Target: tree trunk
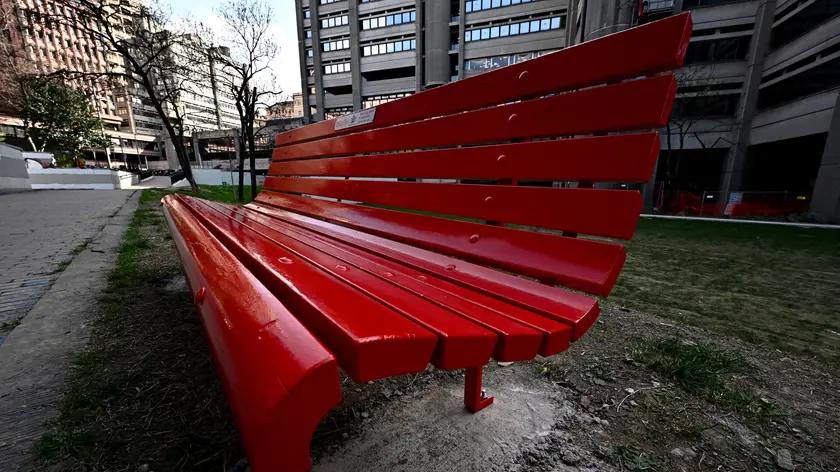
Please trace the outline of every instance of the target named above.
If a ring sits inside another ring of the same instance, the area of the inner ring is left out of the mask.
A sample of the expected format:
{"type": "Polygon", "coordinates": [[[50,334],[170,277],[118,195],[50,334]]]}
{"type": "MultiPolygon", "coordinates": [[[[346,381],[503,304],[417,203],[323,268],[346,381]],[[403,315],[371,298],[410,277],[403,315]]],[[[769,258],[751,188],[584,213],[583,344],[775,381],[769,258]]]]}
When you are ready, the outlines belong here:
{"type": "Polygon", "coordinates": [[[239,157],[239,175],[237,195],[239,203],[244,201],[244,169],[245,157],[248,153],[248,149],[244,141],[244,136],[240,134],[240,135],[235,138],[239,141],[239,146],[240,150],[239,157]]]}
{"type": "Polygon", "coordinates": [[[257,193],[257,184],[255,158],[256,151],[255,148],[254,123],[256,102],[257,92],[257,88],[254,86],[252,93],[252,100],[247,127],[247,136],[249,152],[249,160],[251,171],[251,198],[252,200],[256,199],[257,193]]]}

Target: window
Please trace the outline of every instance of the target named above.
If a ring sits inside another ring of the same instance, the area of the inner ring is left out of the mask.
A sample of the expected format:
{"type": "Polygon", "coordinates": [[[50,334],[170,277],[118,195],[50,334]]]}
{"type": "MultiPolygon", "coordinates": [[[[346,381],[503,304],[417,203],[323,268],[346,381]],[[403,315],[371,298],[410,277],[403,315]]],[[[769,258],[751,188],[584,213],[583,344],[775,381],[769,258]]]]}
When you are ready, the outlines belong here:
{"type": "Polygon", "coordinates": [[[509,25],[505,25],[500,28],[500,33],[498,34],[502,37],[508,36],[509,34],[509,30],[510,26],[509,25]]]}
{"type": "Polygon", "coordinates": [[[468,13],[491,9],[507,7],[512,5],[516,5],[530,1],[536,1],[534,0],[471,0],[473,1],[468,0],[465,5],[466,11],[468,13]]]}
{"type": "Polygon", "coordinates": [[[473,30],[465,32],[465,42],[471,42],[508,36],[532,33],[554,29],[558,29],[565,26],[565,15],[558,16],[505,25],[488,27],[473,30]]]}
{"type": "Polygon", "coordinates": [[[379,96],[365,97],[362,105],[363,109],[371,108],[379,105],[385,103],[401,98],[411,95],[411,93],[399,93],[395,94],[379,96]]]}
{"type": "Polygon", "coordinates": [[[470,42],[471,40],[471,36],[472,32],[471,31],[467,31],[465,34],[465,42],[470,42]]]}
{"type": "Polygon", "coordinates": [[[343,63],[324,65],[324,74],[334,74],[341,73],[350,72],[350,65],[351,64],[348,62],[343,63]]]}
{"type": "Polygon", "coordinates": [[[349,16],[347,15],[338,16],[324,19],[321,20],[322,28],[329,28],[347,25],[349,16]]]}
{"type": "Polygon", "coordinates": [[[364,46],[362,50],[364,56],[369,56],[414,50],[415,48],[415,40],[404,40],[400,41],[396,41],[368,46],[364,46]]]}
{"type": "Polygon", "coordinates": [[[310,19],[310,11],[311,10],[307,9],[305,10],[304,11],[304,15],[306,19],[310,19]]]}
{"type": "Polygon", "coordinates": [[[306,38],[310,38],[312,37],[312,33],[311,30],[306,30],[305,34],[306,38]]]}
{"type": "Polygon", "coordinates": [[[686,64],[701,63],[717,61],[738,60],[744,60],[747,56],[750,40],[749,36],[729,38],[722,39],[690,42],[686,54],[684,62],[686,64]]]}
{"type": "Polygon", "coordinates": [[[414,11],[410,12],[398,13],[375,18],[366,19],[362,21],[362,28],[363,30],[379,28],[413,22],[415,21],[416,15],[414,11]]]}
{"type": "Polygon", "coordinates": [[[311,49],[306,49],[307,57],[313,57],[313,50],[311,49]]]}
{"type": "Polygon", "coordinates": [[[490,38],[495,38],[499,37],[499,27],[497,26],[493,27],[491,27],[490,32],[490,38]]]}
{"type": "Polygon", "coordinates": [[[759,110],[769,108],[829,89],[840,86],[840,58],[836,58],[799,73],[793,74],[788,78],[763,88],[759,91],[758,106],[759,110]]]}

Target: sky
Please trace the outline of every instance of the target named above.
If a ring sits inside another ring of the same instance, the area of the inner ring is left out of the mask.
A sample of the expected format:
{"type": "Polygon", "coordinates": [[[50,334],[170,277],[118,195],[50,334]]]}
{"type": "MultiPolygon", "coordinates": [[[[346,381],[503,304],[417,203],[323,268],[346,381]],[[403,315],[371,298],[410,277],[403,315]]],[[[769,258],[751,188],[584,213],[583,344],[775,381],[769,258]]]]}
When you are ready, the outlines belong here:
{"type": "MultiPolygon", "coordinates": [[[[280,51],[272,67],[285,97],[290,97],[292,93],[301,92],[299,61],[297,46],[297,31],[294,0],[268,0],[273,7],[275,20],[271,32],[280,46],[280,51]]],[[[221,23],[214,11],[223,2],[220,0],[169,0],[173,13],[188,19],[199,21],[211,27],[221,23]]]]}

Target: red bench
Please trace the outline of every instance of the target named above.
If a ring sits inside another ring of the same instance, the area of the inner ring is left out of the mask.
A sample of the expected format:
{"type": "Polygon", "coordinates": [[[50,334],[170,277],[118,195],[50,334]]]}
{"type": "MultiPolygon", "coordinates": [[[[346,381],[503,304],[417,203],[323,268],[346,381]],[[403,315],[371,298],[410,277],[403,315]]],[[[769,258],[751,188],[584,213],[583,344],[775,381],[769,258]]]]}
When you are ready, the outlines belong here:
{"type": "Polygon", "coordinates": [[[339,366],[357,383],[424,370],[429,363],[443,369],[466,369],[465,404],[472,413],[492,403],[481,391],[481,369],[489,360],[518,361],[561,353],[593,324],[599,312],[598,300],[578,292],[608,296],[626,257],[622,246],[613,242],[575,237],[579,234],[626,239],[632,236],[643,203],[638,191],[594,189],[594,182],[648,182],[660,147],[657,130],[666,124],[677,85],[672,74],[656,75],[680,67],[690,35],[691,16],[684,14],[385,104],[379,107],[278,135],[266,185],[255,202],[241,208],[173,194],[164,198],[165,212],[253,469],[257,472],[308,469],[310,436],[323,416],[340,401],[339,366]],[[577,181],[577,189],[517,185],[517,181],[577,181]],[[455,183],[468,179],[495,183],[455,183]]]}

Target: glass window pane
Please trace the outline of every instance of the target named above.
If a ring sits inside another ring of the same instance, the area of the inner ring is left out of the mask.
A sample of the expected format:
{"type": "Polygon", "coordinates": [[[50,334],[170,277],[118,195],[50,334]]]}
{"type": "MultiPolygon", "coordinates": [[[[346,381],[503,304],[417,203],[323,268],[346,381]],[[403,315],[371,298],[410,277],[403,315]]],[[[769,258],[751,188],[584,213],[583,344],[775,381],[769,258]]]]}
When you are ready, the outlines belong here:
{"type": "Polygon", "coordinates": [[[381,17],[379,18],[378,19],[378,27],[385,27],[386,25],[386,21],[385,17],[381,17]]]}
{"type": "Polygon", "coordinates": [[[471,31],[467,31],[465,34],[465,42],[470,42],[471,40],[471,31]]]}
{"type": "Polygon", "coordinates": [[[394,44],[392,43],[388,43],[387,46],[387,52],[389,53],[393,53],[394,51],[394,44]]]}
{"type": "Polygon", "coordinates": [[[400,52],[403,51],[403,46],[402,41],[396,41],[398,42],[394,43],[395,50],[396,52],[400,52]]]}
{"type": "Polygon", "coordinates": [[[501,4],[500,0],[492,0],[491,5],[492,8],[497,8],[501,6],[501,4]]]}
{"type": "Polygon", "coordinates": [[[510,0],[502,0],[501,2],[501,6],[504,7],[510,6],[510,0]]]}
{"type": "Polygon", "coordinates": [[[394,24],[394,20],[393,16],[390,15],[386,17],[386,26],[391,26],[394,24]]]}
{"type": "Polygon", "coordinates": [[[336,26],[336,18],[330,18],[328,21],[330,27],[332,27],[336,26]]]}
{"type": "Polygon", "coordinates": [[[410,42],[412,51],[413,50],[416,49],[416,40],[412,39],[410,42]]]}
{"type": "Polygon", "coordinates": [[[542,19],[540,23],[540,28],[542,31],[546,31],[550,29],[550,19],[542,19]]]}
{"type": "Polygon", "coordinates": [[[507,25],[503,25],[505,26],[501,26],[500,31],[500,36],[504,37],[509,35],[509,26],[507,25]]]}
{"type": "Polygon", "coordinates": [[[510,25],[510,35],[518,35],[519,33],[519,24],[514,24],[510,25]]]}
{"type": "Polygon", "coordinates": [[[559,29],[560,27],[560,17],[556,17],[551,19],[551,29],[559,29]]]}
{"type": "Polygon", "coordinates": [[[467,2],[465,5],[466,12],[472,12],[472,2],[467,2]]]}
{"type": "Polygon", "coordinates": [[[491,0],[482,0],[482,9],[489,9],[491,5],[491,0]]]}
{"type": "Polygon", "coordinates": [[[324,43],[323,45],[323,49],[325,52],[329,52],[330,50],[330,44],[328,43],[324,43]]]}
{"type": "Polygon", "coordinates": [[[402,24],[402,15],[400,14],[398,14],[394,16],[394,24],[398,24],[396,25],[402,24]]]}
{"type": "Polygon", "coordinates": [[[520,0],[511,0],[511,4],[514,5],[520,4],[520,0]]]}
{"type": "Polygon", "coordinates": [[[530,31],[531,33],[538,32],[540,29],[539,25],[541,21],[537,20],[532,20],[530,23],[530,31]]]}
{"type": "Polygon", "coordinates": [[[529,22],[524,22],[520,24],[520,34],[526,34],[530,32],[529,29],[529,22]]]}
{"type": "Polygon", "coordinates": [[[406,13],[408,12],[402,14],[403,23],[407,23],[410,22],[410,13],[406,13]]]}
{"type": "Polygon", "coordinates": [[[349,20],[349,17],[345,15],[345,16],[342,17],[342,25],[347,25],[349,20]]]}
{"type": "Polygon", "coordinates": [[[371,50],[370,46],[365,46],[363,49],[363,55],[366,56],[370,56],[371,54],[371,50]]]}
{"type": "Polygon", "coordinates": [[[490,35],[490,29],[488,28],[485,28],[481,29],[481,38],[482,40],[489,39],[490,35]]]}
{"type": "Polygon", "coordinates": [[[491,38],[495,38],[499,37],[499,29],[501,29],[497,26],[491,28],[490,35],[491,38]]]}
{"type": "Polygon", "coordinates": [[[401,43],[403,43],[403,49],[406,50],[411,50],[411,41],[409,40],[405,40],[401,43]]]}
{"type": "Polygon", "coordinates": [[[370,29],[370,20],[366,20],[368,19],[364,20],[363,19],[362,28],[364,30],[370,29]]]}
{"type": "Polygon", "coordinates": [[[416,21],[416,13],[417,12],[413,11],[411,12],[410,13],[410,17],[412,22],[416,21]]]}
{"type": "Polygon", "coordinates": [[[481,1],[479,0],[473,0],[473,11],[477,11],[481,10],[481,1]]]}
{"type": "Polygon", "coordinates": [[[328,22],[325,18],[323,21],[322,19],[322,28],[326,28],[328,24],[328,22]]]}

